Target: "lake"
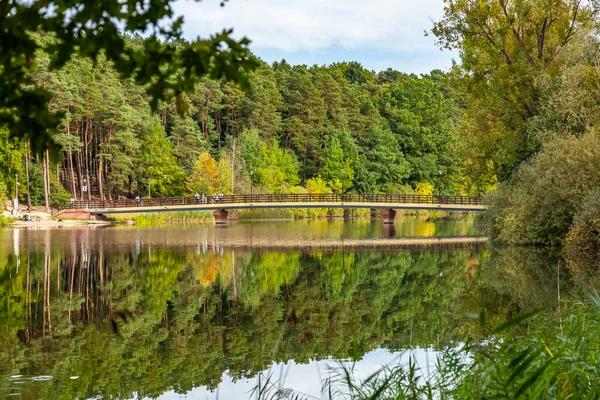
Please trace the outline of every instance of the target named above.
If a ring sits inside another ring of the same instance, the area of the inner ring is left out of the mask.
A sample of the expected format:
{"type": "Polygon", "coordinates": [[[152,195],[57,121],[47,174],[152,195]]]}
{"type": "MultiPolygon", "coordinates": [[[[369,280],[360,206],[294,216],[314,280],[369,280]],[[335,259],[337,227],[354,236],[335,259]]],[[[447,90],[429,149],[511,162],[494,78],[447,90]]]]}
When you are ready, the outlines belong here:
{"type": "Polygon", "coordinates": [[[432,364],[439,349],[460,344],[467,333],[477,338],[486,327],[497,325],[525,311],[557,304],[561,294],[585,290],[586,278],[568,265],[557,251],[534,248],[495,248],[484,242],[446,242],[444,238],[477,236],[478,232],[471,217],[454,220],[427,221],[419,218],[400,218],[393,227],[369,219],[352,220],[242,222],[219,225],[152,227],[123,226],[0,230],[0,396],[26,399],[147,398],[173,399],[186,398],[246,398],[259,379],[319,397],[320,381],[338,359],[355,365],[358,376],[366,376],[384,364],[403,363],[411,356],[422,366],[432,364]],[[486,309],[485,325],[466,315],[486,309]],[[439,244],[426,245],[417,238],[439,237],[439,244]]]}

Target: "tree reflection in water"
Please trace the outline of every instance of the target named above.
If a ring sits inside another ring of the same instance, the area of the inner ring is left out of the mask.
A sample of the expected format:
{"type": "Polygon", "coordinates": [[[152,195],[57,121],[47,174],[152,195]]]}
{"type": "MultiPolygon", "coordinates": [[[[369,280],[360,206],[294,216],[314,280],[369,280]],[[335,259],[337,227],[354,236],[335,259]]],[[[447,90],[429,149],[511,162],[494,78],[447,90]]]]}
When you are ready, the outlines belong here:
{"type": "Polygon", "coordinates": [[[537,249],[491,249],[486,246],[377,251],[344,249],[325,251],[257,251],[232,249],[201,240],[184,246],[152,243],[139,235],[125,244],[112,244],[107,230],[81,230],[53,241],[52,231],[37,232],[34,240],[24,231],[18,253],[0,247],[0,377],[48,375],[54,378],[49,384],[19,385],[20,398],[72,399],[100,396],[112,398],[156,397],[168,390],[184,393],[197,386],[217,387],[226,371],[234,380],[253,376],[276,362],[303,362],[330,357],[358,359],[377,347],[394,350],[417,346],[439,348],[463,337],[466,332],[477,335],[478,325],[463,314],[486,308],[490,327],[522,311],[555,303],[560,286],[563,293],[582,289],[581,267],[575,280],[559,256],[537,249]]]}

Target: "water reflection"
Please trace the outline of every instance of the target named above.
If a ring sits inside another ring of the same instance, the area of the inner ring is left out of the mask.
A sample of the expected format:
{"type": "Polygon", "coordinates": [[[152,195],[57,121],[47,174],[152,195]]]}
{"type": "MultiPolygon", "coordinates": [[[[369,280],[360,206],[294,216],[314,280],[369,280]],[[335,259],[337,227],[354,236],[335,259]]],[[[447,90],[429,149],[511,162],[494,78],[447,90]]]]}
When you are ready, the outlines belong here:
{"type": "MultiPolygon", "coordinates": [[[[274,230],[273,226],[256,225],[221,229],[202,228],[150,229],[74,229],[1,232],[6,246],[0,246],[0,396],[19,393],[22,399],[47,399],[157,397],[166,392],[188,393],[195,388],[215,389],[220,382],[250,379],[275,363],[305,363],[332,358],[358,360],[379,348],[391,352],[410,347],[437,348],[461,339],[466,332],[477,334],[481,327],[463,314],[486,307],[490,327],[521,311],[556,303],[559,291],[566,293],[585,289],[591,282],[583,283],[577,274],[573,275],[559,255],[536,249],[491,249],[485,245],[378,250],[348,248],[324,249],[268,250],[262,247],[241,248],[227,245],[252,228],[254,241],[261,243],[305,235],[307,231],[274,230]],[[35,377],[53,378],[46,382],[30,382],[35,377]]],[[[369,235],[344,227],[348,236],[369,235]]]]}

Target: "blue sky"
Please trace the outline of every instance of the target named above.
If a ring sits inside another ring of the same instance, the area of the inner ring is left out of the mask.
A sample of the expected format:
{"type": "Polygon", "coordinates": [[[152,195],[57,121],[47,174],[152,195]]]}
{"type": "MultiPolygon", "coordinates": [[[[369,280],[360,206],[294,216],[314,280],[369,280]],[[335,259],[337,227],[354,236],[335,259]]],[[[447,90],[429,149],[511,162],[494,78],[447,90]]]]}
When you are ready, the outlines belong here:
{"type": "Polygon", "coordinates": [[[185,0],[175,2],[175,13],[185,17],[184,32],[186,38],[192,40],[199,36],[203,37],[226,28],[233,28],[235,37],[245,36],[252,40],[251,49],[258,56],[268,62],[284,59],[293,64],[328,64],[341,61],[358,61],[366,67],[376,71],[392,68],[408,73],[426,73],[433,69],[447,70],[456,54],[448,51],[441,51],[435,46],[433,37],[425,37],[424,32],[432,27],[432,20],[438,20],[443,14],[443,0],[229,0],[224,7],[219,7],[220,0],[204,0],[200,2],[185,0]]]}

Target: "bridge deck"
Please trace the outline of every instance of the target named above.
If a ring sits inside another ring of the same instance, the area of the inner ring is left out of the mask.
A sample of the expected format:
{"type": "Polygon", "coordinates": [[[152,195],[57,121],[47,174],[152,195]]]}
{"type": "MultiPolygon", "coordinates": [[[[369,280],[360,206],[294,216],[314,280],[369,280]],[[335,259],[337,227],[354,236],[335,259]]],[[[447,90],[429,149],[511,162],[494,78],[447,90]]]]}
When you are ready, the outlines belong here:
{"type": "Polygon", "coordinates": [[[422,210],[463,211],[484,211],[486,206],[480,205],[440,204],[414,203],[369,203],[347,202],[328,202],[318,203],[314,202],[308,203],[300,202],[296,203],[274,202],[272,203],[239,203],[187,204],[156,206],[144,206],[144,205],[129,207],[101,208],[89,208],[90,213],[95,214],[119,214],[188,211],[204,210],[207,211],[220,210],[282,208],[290,209],[295,208],[337,208],[356,209],[360,208],[373,209],[399,209],[422,210]]]}
{"type": "Polygon", "coordinates": [[[168,198],[132,199],[92,202],[77,201],[56,206],[55,211],[74,209],[84,210],[93,214],[113,214],[163,212],[201,210],[222,210],[245,209],[278,208],[340,208],[397,209],[429,210],[464,211],[483,211],[486,207],[480,198],[461,196],[406,195],[374,194],[257,194],[255,195],[229,195],[168,198]]]}

